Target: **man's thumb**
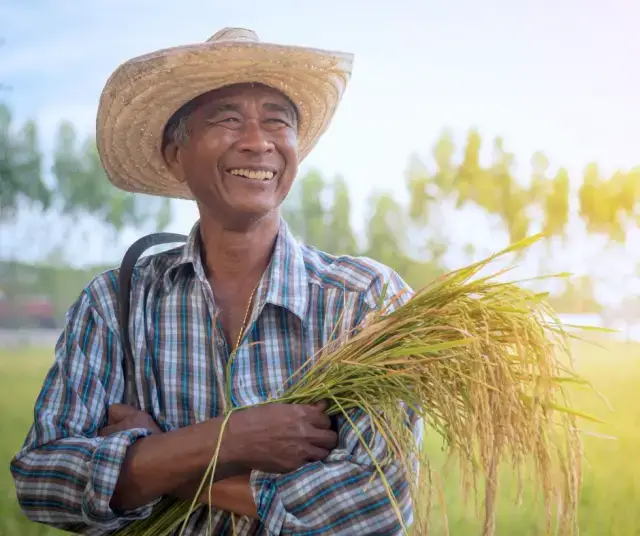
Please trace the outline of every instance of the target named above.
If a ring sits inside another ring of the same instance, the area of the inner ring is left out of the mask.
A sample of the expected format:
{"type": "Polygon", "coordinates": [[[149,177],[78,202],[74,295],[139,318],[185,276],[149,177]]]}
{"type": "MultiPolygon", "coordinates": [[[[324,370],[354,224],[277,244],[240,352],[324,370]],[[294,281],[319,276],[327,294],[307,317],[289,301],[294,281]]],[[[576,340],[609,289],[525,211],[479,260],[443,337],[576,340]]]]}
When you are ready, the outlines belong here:
{"type": "Polygon", "coordinates": [[[115,424],[135,415],[140,411],[132,406],[124,404],[114,404],[108,407],[108,425],[115,424]]]}

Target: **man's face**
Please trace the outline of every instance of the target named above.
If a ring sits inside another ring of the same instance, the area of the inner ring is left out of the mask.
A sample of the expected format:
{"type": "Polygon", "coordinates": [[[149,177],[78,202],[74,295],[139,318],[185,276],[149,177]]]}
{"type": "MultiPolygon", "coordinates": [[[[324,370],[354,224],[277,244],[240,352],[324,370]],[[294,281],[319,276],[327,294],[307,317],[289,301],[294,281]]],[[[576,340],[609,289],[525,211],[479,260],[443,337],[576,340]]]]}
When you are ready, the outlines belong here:
{"type": "Polygon", "coordinates": [[[197,201],[200,208],[215,218],[233,224],[239,224],[260,218],[277,209],[288,195],[297,171],[298,158],[297,117],[293,105],[277,90],[264,86],[246,84],[226,87],[199,97],[195,109],[187,118],[188,138],[180,143],[169,143],[165,151],[166,160],[177,179],[186,182],[197,201]]]}

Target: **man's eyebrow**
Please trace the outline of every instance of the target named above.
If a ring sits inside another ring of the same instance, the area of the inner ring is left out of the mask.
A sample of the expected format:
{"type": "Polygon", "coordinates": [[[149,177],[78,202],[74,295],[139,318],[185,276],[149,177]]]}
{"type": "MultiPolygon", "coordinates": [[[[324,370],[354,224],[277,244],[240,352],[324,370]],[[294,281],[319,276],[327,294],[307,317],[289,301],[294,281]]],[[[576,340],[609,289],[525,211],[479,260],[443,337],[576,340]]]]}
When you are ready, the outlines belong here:
{"type": "Polygon", "coordinates": [[[204,113],[209,116],[213,115],[217,113],[228,111],[240,111],[240,106],[236,104],[232,103],[212,103],[205,106],[204,113]]]}
{"type": "Polygon", "coordinates": [[[291,106],[278,104],[273,102],[266,102],[263,104],[263,108],[268,111],[276,112],[280,112],[286,114],[289,118],[289,119],[293,121],[297,121],[297,115],[295,111],[291,106]]]}

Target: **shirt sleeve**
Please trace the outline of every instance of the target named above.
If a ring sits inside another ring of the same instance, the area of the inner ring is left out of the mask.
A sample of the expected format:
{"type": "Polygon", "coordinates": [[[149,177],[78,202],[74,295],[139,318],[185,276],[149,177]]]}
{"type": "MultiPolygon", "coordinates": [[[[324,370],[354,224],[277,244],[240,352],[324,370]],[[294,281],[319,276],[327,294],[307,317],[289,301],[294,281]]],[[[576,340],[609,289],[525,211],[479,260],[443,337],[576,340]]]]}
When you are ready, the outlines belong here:
{"type": "MultiPolygon", "coordinates": [[[[372,534],[399,535],[403,532],[387,490],[367,450],[361,443],[359,435],[364,438],[377,461],[381,466],[391,490],[401,510],[405,525],[409,526],[413,519],[409,485],[399,462],[386,460],[388,452],[385,440],[374,431],[368,415],[359,409],[349,413],[355,429],[343,415],[339,420],[339,444],[324,461],[308,464],[293,472],[284,475],[264,473],[256,470],[251,473],[251,483],[259,517],[270,535],[293,534],[301,536],[372,534]]],[[[413,292],[394,271],[385,280],[381,276],[373,282],[364,300],[366,306],[354,316],[358,321],[382,302],[390,311],[405,303],[413,292]],[[386,287],[385,297],[381,296],[386,287]]],[[[410,424],[417,441],[421,434],[421,423],[410,413],[410,424]]]]}
{"type": "Polygon", "coordinates": [[[102,534],[125,525],[128,521],[148,517],[155,502],[129,512],[116,512],[109,506],[127,449],[138,439],[151,433],[145,429],[133,429],[102,437],[97,436],[99,428],[105,424],[107,409],[110,404],[120,401],[123,393],[122,351],[118,336],[110,329],[90,293],[86,289],[67,314],[67,324],[56,345],[55,360],[46,377],[34,408],[34,421],[22,448],[11,461],[10,467],[14,480],[19,504],[29,519],[65,530],[81,530],[87,534],[102,534]]]}

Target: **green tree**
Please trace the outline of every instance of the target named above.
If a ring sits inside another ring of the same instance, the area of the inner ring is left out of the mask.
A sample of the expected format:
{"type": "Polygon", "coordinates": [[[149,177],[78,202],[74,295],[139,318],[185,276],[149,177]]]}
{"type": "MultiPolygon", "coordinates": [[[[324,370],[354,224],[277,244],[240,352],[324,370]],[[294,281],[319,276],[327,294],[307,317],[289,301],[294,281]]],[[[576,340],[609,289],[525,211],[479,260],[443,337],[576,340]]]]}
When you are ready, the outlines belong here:
{"type": "Polygon", "coordinates": [[[62,213],[75,219],[88,216],[95,217],[109,226],[118,235],[126,226],[141,227],[149,222],[155,230],[162,230],[169,224],[171,217],[170,199],[125,192],[114,187],[109,183],[99,159],[94,139],[89,138],[80,143],[73,127],[69,122],[63,122],[59,128],[54,155],[53,173],[56,179],[56,190],[62,213]]]}
{"type": "Polygon", "coordinates": [[[631,225],[640,225],[640,166],[627,172],[618,170],[607,179],[602,177],[597,164],[591,163],[585,168],[583,180],[579,193],[580,215],[586,224],[588,232],[593,233],[604,234],[611,242],[620,243],[626,241],[627,231],[631,225]]]}
{"type": "Polygon", "coordinates": [[[332,182],[328,182],[317,170],[312,170],[298,179],[284,204],[283,211],[283,216],[289,225],[294,235],[303,242],[333,254],[356,255],[358,251],[357,242],[351,224],[351,202],[348,186],[342,176],[337,176],[332,182]]]}
{"type": "Polygon", "coordinates": [[[487,174],[483,174],[484,179],[479,189],[480,193],[480,204],[490,212],[499,216],[508,234],[511,244],[526,237],[529,231],[530,222],[527,213],[527,209],[529,201],[529,195],[527,189],[522,186],[513,175],[514,155],[505,150],[503,138],[497,137],[494,142],[494,160],[490,169],[487,174]]]}
{"type": "Polygon", "coordinates": [[[375,193],[369,197],[369,216],[366,235],[367,246],[363,254],[394,269],[409,285],[416,289],[425,286],[434,278],[443,272],[437,254],[432,258],[427,260],[416,259],[407,252],[407,231],[409,220],[406,215],[405,207],[398,203],[390,193],[375,193]]]}
{"type": "Polygon", "coordinates": [[[509,236],[510,242],[515,242],[525,237],[529,231],[530,222],[527,213],[529,202],[529,191],[517,181],[513,174],[514,155],[505,149],[504,141],[500,136],[495,139],[493,145],[493,159],[489,168],[482,168],[480,161],[480,153],[482,142],[480,134],[476,130],[471,130],[468,135],[463,160],[457,171],[455,185],[459,207],[470,201],[483,208],[488,214],[498,216],[509,236]]]}
{"type": "Polygon", "coordinates": [[[16,131],[12,124],[12,116],[8,108],[0,102],[0,222],[6,222],[11,220],[15,217],[22,201],[31,206],[38,206],[45,211],[52,203],[52,192],[45,183],[42,177],[42,156],[39,146],[36,124],[32,121],[28,121],[16,131]]]}
{"type": "Polygon", "coordinates": [[[371,196],[369,200],[370,212],[367,229],[367,247],[365,251],[365,255],[400,270],[406,256],[404,248],[406,222],[404,220],[403,207],[388,193],[378,193],[371,196]]]}
{"type": "Polygon", "coordinates": [[[552,179],[548,175],[549,161],[543,153],[537,152],[532,157],[531,161],[532,171],[530,191],[530,200],[533,205],[539,208],[543,220],[542,231],[548,234],[550,238],[556,236],[565,238],[566,228],[569,218],[570,182],[568,173],[565,168],[560,168],[552,179]]]}
{"type": "Polygon", "coordinates": [[[351,224],[351,204],[348,186],[342,176],[338,176],[334,180],[331,186],[333,197],[330,209],[328,211],[328,223],[326,228],[324,240],[326,250],[330,253],[338,255],[357,255],[358,251],[357,242],[351,224]]]}
{"type": "Polygon", "coordinates": [[[457,170],[455,178],[455,191],[457,195],[457,204],[459,208],[469,201],[474,201],[483,206],[482,202],[478,201],[480,196],[477,185],[483,182],[483,178],[485,171],[482,167],[480,161],[480,152],[482,144],[482,140],[480,135],[474,128],[468,133],[462,161],[457,170]]]}
{"type": "Polygon", "coordinates": [[[327,212],[323,204],[323,197],[326,193],[327,183],[321,174],[315,170],[311,170],[305,175],[298,179],[284,205],[283,210],[283,217],[288,223],[294,235],[303,242],[324,250],[326,232],[327,212]]]}

